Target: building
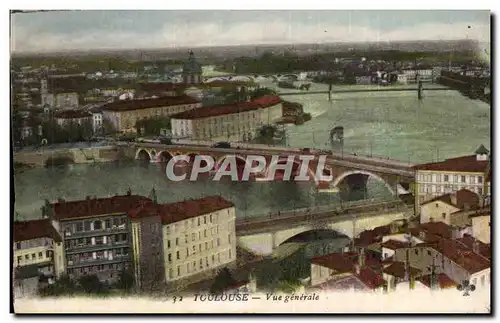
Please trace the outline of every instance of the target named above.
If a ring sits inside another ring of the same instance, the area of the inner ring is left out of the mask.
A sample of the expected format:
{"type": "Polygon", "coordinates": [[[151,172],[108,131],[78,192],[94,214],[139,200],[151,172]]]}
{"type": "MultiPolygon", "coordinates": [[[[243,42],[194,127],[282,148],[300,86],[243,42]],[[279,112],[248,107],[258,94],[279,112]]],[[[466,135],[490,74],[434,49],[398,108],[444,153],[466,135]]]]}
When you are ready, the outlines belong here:
{"type": "Polygon", "coordinates": [[[314,257],[311,261],[311,287],[315,290],[350,290],[373,291],[383,291],[386,282],[381,275],[382,263],[367,249],[361,248],[359,252],[348,252],[334,253],[319,257],[314,257]]]}
{"type": "Polygon", "coordinates": [[[92,116],[92,123],[93,133],[96,134],[102,133],[103,129],[103,114],[100,108],[96,107],[92,107],[94,108],[89,109],[89,111],[92,116]]]}
{"type": "Polygon", "coordinates": [[[441,195],[421,204],[420,209],[420,222],[424,223],[436,221],[446,223],[447,225],[464,227],[470,225],[469,217],[467,211],[475,210],[479,209],[481,205],[481,201],[478,195],[475,193],[466,189],[462,189],[455,192],[441,195]]]}
{"type": "Polygon", "coordinates": [[[472,230],[472,236],[476,239],[482,242],[482,243],[489,244],[491,240],[491,210],[482,210],[470,215],[469,216],[471,220],[472,230]]]}
{"type": "Polygon", "coordinates": [[[183,284],[187,281],[192,282],[198,281],[215,275],[218,269],[230,265],[236,261],[235,207],[232,203],[218,196],[210,196],[195,200],[189,200],[168,204],[149,203],[134,210],[129,213],[132,223],[134,269],[136,280],[142,288],[150,288],[165,281],[169,289],[183,284]]]}
{"type": "Polygon", "coordinates": [[[130,269],[132,260],[130,250],[132,246],[130,234],[130,223],[127,212],[144,204],[151,202],[151,199],[142,196],[127,194],[127,195],[102,198],[88,197],[84,200],[74,201],[59,200],[53,204],[47,201],[42,214],[51,220],[53,225],[63,238],[66,272],[71,278],[76,279],[84,275],[96,274],[101,281],[115,281],[119,276],[120,271],[130,269]]]}
{"type": "Polygon", "coordinates": [[[13,230],[14,262],[14,294],[18,297],[29,296],[34,295],[37,291],[40,280],[44,279],[51,282],[56,278],[61,276],[65,270],[64,256],[61,236],[59,234],[48,219],[40,219],[42,220],[20,221],[15,221],[13,230]]]}
{"type": "Polygon", "coordinates": [[[476,150],[475,155],[464,156],[449,159],[439,162],[426,163],[414,166],[416,183],[415,190],[415,200],[416,212],[420,212],[420,204],[443,194],[455,192],[462,189],[466,189],[476,193],[483,199],[487,200],[490,193],[490,164],[489,151],[482,145],[476,150]]]}
{"type": "Polygon", "coordinates": [[[201,103],[197,100],[186,95],[179,96],[168,96],[164,97],[117,101],[106,104],[102,106],[103,118],[111,122],[117,131],[122,132],[136,132],[135,126],[137,121],[144,119],[155,117],[169,117],[174,114],[179,113],[193,109],[201,108],[201,103]]]}
{"type": "Polygon", "coordinates": [[[54,114],[54,119],[58,125],[63,126],[71,124],[85,125],[86,124],[93,124],[93,116],[90,112],[82,110],[64,110],[54,114]]]}
{"type": "Polygon", "coordinates": [[[183,66],[182,71],[182,75],[184,84],[188,85],[189,84],[197,84],[202,83],[202,65],[198,63],[192,51],[189,52],[189,57],[188,59],[183,66]]]}
{"type": "Polygon", "coordinates": [[[234,140],[243,141],[250,140],[255,137],[262,126],[273,124],[281,118],[282,114],[282,102],[280,98],[276,96],[263,96],[263,97],[249,101],[219,106],[208,107],[176,114],[171,116],[172,133],[176,136],[185,137],[189,137],[196,140],[234,140]]]}

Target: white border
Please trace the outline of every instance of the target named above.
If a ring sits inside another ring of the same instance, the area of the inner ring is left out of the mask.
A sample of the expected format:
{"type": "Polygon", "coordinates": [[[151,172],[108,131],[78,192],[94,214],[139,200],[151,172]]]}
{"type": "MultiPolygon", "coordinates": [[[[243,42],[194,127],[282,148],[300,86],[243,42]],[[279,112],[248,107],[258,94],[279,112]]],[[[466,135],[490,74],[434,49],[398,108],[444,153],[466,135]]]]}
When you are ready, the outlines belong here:
{"type": "MultiPolygon", "coordinates": [[[[367,1],[353,0],[346,2],[320,1],[307,1],[291,0],[284,2],[258,0],[248,1],[244,3],[237,1],[228,2],[224,1],[195,1],[191,0],[177,1],[166,1],[151,3],[132,1],[93,0],[79,1],[51,1],[47,0],[42,3],[38,1],[3,1],[1,36],[5,45],[3,52],[4,57],[1,63],[1,75],[6,79],[1,88],[1,98],[5,101],[2,110],[3,116],[0,121],[5,125],[1,127],[5,134],[1,137],[2,151],[6,153],[9,151],[9,132],[10,126],[9,105],[9,72],[8,60],[9,54],[9,23],[8,8],[21,9],[136,9],[276,9],[362,9],[464,9],[454,6],[459,6],[461,2],[426,0],[414,1],[410,2],[404,1],[367,1]]],[[[2,299],[5,309],[2,313],[9,313],[9,267],[5,265],[0,267],[2,280],[4,286],[2,299]]],[[[468,9],[491,9],[496,11],[499,1],[475,0],[466,3],[468,9]]],[[[5,233],[1,236],[5,251],[10,247],[8,229],[10,225],[9,213],[3,211],[2,220],[2,227],[5,233]]],[[[8,185],[9,171],[9,156],[0,159],[2,165],[1,170],[4,174],[2,177],[4,185],[8,185]]],[[[10,204],[10,187],[6,187],[1,196],[4,207],[10,204]]],[[[494,225],[499,226],[500,221],[496,220],[494,225]]],[[[203,320],[215,320],[215,318],[204,318],[203,320]]],[[[8,316],[8,321],[13,320],[13,316],[8,316]]],[[[178,320],[174,316],[167,320],[178,320]]],[[[331,318],[335,320],[344,320],[344,318],[331,318]]],[[[424,318],[428,321],[432,321],[437,319],[424,318]]],[[[144,318],[130,318],[138,321],[144,318]]],[[[98,321],[105,320],[100,318],[93,318],[98,321]]],[[[493,151],[498,151],[496,144],[493,151]]],[[[44,320],[42,318],[38,318],[34,321],[44,320]]],[[[166,318],[158,317],[158,321],[166,318]]],[[[258,320],[265,320],[259,316],[258,320]]],[[[497,281],[499,276],[495,275],[497,281]]],[[[4,258],[4,263],[8,260],[4,258]]]]}

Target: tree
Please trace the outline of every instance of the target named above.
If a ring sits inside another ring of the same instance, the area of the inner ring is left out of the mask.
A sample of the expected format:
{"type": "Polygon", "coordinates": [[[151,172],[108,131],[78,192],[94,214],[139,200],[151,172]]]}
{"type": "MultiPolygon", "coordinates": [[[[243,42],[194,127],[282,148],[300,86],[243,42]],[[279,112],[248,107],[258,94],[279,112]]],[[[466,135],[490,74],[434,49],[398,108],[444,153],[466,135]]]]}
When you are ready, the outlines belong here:
{"type": "Polygon", "coordinates": [[[269,88],[263,87],[259,88],[258,88],[253,91],[250,92],[250,97],[251,99],[255,99],[266,95],[277,95],[277,92],[274,90],[269,88]]]}
{"type": "Polygon", "coordinates": [[[107,292],[107,288],[106,287],[99,279],[97,275],[85,275],[81,277],[80,277],[79,281],[78,281],[81,288],[85,293],[91,294],[101,294],[107,292]]]}
{"type": "Polygon", "coordinates": [[[277,131],[277,127],[274,125],[263,125],[259,130],[259,136],[261,140],[267,143],[272,141],[277,131]]]}
{"type": "Polygon", "coordinates": [[[218,274],[214,280],[214,281],[210,289],[210,293],[215,294],[221,293],[229,287],[236,284],[236,280],[232,277],[232,275],[230,271],[227,267],[224,267],[218,274]]]}

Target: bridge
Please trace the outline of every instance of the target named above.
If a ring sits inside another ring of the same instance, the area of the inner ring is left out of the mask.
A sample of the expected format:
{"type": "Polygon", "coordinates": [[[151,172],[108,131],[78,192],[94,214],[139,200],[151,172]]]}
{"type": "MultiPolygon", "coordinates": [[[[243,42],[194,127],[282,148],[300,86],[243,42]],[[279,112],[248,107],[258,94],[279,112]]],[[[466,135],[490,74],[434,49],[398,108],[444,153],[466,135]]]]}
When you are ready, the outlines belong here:
{"type": "Polygon", "coordinates": [[[308,91],[286,92],[279,92],[278,95],[281,96],[288,96],[310,94],[327,94],[330,101],[333,94],[348,93],[385,92],[416,92],[419,99],[423,97],[423,91],[448,91],[453,90],[447,87],[440,87],[426,88],[424,89],[422,85],[420,85],[416,87],[399,87],[395,88],[390,86],[374,89],[357,89],[347,90],[349,89],[342,90],[338,90],[308,91]]]}
{"type": "Polygon", "coordinates": [[[271,163],[280,164],[286,163],[288,156],[294,155],[293,164],[293,173],[297,174],[303,162],[298,159],[298,155],[311,155],[313,159],[309,162],[308,175],[310,180],[315,182],[318,191],[326,191],[339,190],[343,193],[349,193],[353,191],[366,191],[366,184],[369,177],[373,177],[383,183],[391,194],[396,195],[400,192],[409,191],[414,180],[414,172],[411,164],[379,157],[359,156],[352,154],[343,154],[312,149],[305,151],[301,149],[271,147],[263,145],[255,145],[242,143],[234,144],[238,147],[228,148],[211,148],[212,143],[208,142],[204,144],[197,142],[196,144],[186,145],[168,145],[149,143],[137,143],[130,145],[135,158],[149,161],[166,162],[178,155],[189,155],[193,162],[195,155],[206,156],[211,156],[215,161],[215,168],[218,169],[226,158],[235,156],[238,169],[242,170],[247,162],[248,155],[265,157],[267,167],[261,172],[255,175],[255,180],[260,181],[269,180],[271,163]],[[326,163],[323,173],[319,169],[319,158],[322,154],[326,156],[326,163]],[[331,174],[331,181],[324,181],[324,178],[331,174]],[[276,155],[280,156],[277,162],[271,158],[276,155]]]}
{"type": "Polygon", "coordinates": [[[281,213],[277,215],[264,215],[260,217],[245,218],[236,220],[236,232],[239,245],[260,255],[270,255],[280,246],[302,234],[313,231],[331,231],[333,236],[339,237],[343,236],[352,239],[365,230],[369,230],[376,227],[389,224],[394,221],[409,219],[413,214],[413,209],[399,201],[375,202],[370,202],[346,207],[334,206],[296,210],[281,213]]]}
{"type": "Polygon", "coordinates": [[[261,79],[272,79],[273,81],[277,81],[291,79],[298,81],[301,80],[306,80],[308,72],[302,72],[300,73],[295,73],[273,74],[267,74],[261,75],[255,74],[251,75],[233,74],[228,74],[219,76],[209,77],[204,78],[204,83],[209,83],[215,81],[234,81],[255,82],[261,79]]]}

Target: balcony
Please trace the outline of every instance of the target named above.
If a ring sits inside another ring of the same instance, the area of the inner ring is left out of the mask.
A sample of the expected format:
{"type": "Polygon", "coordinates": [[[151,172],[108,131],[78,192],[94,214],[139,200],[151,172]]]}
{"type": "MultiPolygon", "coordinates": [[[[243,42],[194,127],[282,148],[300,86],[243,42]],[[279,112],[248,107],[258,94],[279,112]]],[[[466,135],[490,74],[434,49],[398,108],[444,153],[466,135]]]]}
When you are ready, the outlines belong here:
{"type": "Polygon", "coordinates": [[[78,261],[74,261],[68,260],[67,263],[67,267],[68,269],[73,268],[75,268],[87,266],[92,266],[106,264],[110,264],[117,263],[126,262],[130,261],[130,256],[131,255],[128,254],[124,255],[120,255],[114,256],[112,259],[108,258],[103,258],[105,257],[94,259],[93,258],[83,259],[78,261]]]}
{"type": "Polygon", "coordinates": [[[127,227],[125,226],[116,226],[118,227],[113,227],[108,229],[94,230],[90,231],[72,232],[74,233],[69,232],[65,232],[64,234],[64,238],[65,240],[84,237],[89,237],[107,235],[111,234],[124,233],[128,233],[129,231],[127,227]]]}
{"type": "Polygon", "coordinates": [[[86,252],[91,252],[100,251],[129,246],[129,241],[121,241],[119,242],[112,243],[106,244],[97,244],[93,245],[91,244],[81,245],[74,247],[70,248],[66,248],[66,254],[72,254],[86,252]]]}

